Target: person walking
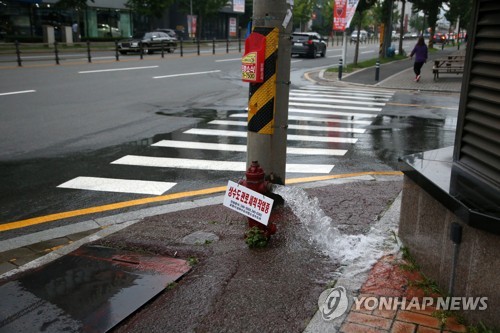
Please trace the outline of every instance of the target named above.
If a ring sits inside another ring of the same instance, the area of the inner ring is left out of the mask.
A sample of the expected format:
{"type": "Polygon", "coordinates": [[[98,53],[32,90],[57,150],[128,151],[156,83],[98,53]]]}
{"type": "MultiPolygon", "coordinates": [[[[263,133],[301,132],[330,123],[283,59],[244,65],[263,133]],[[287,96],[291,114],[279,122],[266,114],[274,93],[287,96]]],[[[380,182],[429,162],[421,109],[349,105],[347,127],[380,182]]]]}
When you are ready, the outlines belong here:
{"type": "Polygon", "coordinates": [[[421,75],[421,70],[428,57],[428,49],[425,43],[424,38],[423,36],[420,36],[417,43],[412,51],[410,55],[410,59],[412,59],[415,54],[414,68],[415,78],[415,82],[419,82],[421,75]]]}

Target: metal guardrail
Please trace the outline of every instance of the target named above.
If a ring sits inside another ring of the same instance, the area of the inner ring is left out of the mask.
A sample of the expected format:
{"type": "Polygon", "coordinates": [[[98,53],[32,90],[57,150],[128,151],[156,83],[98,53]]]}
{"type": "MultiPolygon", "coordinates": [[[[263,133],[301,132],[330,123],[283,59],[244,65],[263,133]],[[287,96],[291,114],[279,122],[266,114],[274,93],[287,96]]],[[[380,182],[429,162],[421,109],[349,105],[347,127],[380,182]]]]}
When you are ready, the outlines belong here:
{"type": "MultiPolygon", "coordinates": [[[[0,43],[0,63],[16,63],[18,67],[22,67],[24,63],[33,62],[37,62],[54,63],[58,66],[63,61],[85,61],[91,64],[93,60],[105,57],[113,57],[116,61],[120,61],[120,57],[125,57],[125,56],[120,54],[118,47],[118,42],[86,42],[74,43],[70,45],[64,43],[56,42],[52,44],[42,43],[21,43],[17,42],[11,43],[0,43]]],[[[178,53],[180,57],[191,54],[201,55],[203,53],[211,54],[237,52],[241,53],[242,49],[242,39],[210,40],[184,40],[180,39],[177,45],[178,53]]],[[[140,51],[135,54],[143,60],[145,53],[141,45],[140,51]]],[[[167,48],[162,46],[159,52],[164,59],[167,48]]],[[[132,54],[126,56],[127,60],[133,56],[132,54]]]]}

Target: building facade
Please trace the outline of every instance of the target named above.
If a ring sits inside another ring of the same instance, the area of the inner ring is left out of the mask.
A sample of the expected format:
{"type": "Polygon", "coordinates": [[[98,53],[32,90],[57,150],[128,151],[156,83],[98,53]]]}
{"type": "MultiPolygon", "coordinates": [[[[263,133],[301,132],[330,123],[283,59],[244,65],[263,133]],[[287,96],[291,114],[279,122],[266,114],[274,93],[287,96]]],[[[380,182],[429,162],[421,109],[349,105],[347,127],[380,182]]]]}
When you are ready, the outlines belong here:
{"type": "MultiPolygon", "coordinates": [[[[93,2],[87,1],[87,8],[80,10],[73,8],[62,8],[57,5],[58,0],[0,0],[0,40],[40,41],[42,39],[44,26],[53,26],[56,40],[61,41],[61,31],[64,26],[74,26],[78,28],[77,37],[83,39],[106,39],[132,36],[136,32],[157,28],[171,28],[176,30],[180,36],[185,38],[189,37],[187,23],[188,13],[182,12],[177,2],[164,12],[161,18],[144,17],[133,12],[125,6],[127,0],[97,0],[93,2]]],[[[245,12],[245,0],[229,0],[226,6],[220,9],[218,14],[198,21],[199,36],[203,39],[221,39],[238,37],[241,29],[240,19],[245,12]]]]}

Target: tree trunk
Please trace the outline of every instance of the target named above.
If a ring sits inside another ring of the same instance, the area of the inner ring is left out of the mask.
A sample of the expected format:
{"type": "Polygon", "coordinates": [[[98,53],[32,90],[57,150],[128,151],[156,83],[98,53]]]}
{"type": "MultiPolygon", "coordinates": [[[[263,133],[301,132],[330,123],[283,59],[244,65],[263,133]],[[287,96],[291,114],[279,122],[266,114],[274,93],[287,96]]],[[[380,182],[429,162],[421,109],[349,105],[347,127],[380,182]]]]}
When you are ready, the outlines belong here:
{"type": "Polygon", "coordinates": [[[404,26],[405,8],[406,0],[401,0],[402,2],[402,10],[400,22],[400,30],[399,49],[399,53],[400,55],[404,55],[403,44],[404,26]]]}
{"type": "Polygon", "coordinates": [[[357,40],[355,48],[355,52],[354,56],[353,65],[357,65],[358,63],[359,48],[360,40],[360,36],[362,20],[363,13],[361,12],[359,16],[359,21],[357,25],[357,40]]]}

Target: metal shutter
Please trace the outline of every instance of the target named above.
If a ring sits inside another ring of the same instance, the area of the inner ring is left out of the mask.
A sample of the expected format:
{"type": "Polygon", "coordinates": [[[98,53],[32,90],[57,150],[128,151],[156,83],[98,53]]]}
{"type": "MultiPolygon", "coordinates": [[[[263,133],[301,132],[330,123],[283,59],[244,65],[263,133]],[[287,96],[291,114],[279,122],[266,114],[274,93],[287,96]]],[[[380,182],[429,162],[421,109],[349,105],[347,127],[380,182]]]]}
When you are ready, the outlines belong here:
{"type": "Polygon", "coordinates": [[[500,0],[480,0],[475,3],[477,7],[475,12],[477,16],[472,18],[476,20],[473,31],[469,31],[469,38],[468,53],[473,55],[468,57],[464,79],[464,85],[461,98],[456,145],[454,160],[463,168],[474,173],[487,183],[497,188],[500,186],[500,0]]]}

